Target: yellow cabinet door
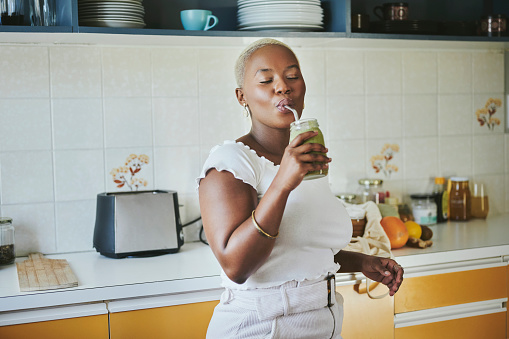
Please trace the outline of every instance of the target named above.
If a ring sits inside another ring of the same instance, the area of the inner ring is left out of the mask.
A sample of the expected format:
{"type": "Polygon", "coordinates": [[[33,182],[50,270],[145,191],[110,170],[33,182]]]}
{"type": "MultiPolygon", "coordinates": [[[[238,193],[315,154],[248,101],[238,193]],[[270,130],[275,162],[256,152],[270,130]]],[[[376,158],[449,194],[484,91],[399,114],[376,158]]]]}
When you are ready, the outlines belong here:
{"type": "Polygon", "coordinates": [[[81,339],[109,339],[108,326],[108,314],[97,315],[75,318],[55,320],[5,326],[0,327],[0,338],[4,339],[25,339],[29,338],[46,339],[64,338],[81,339]]]}
{"type": "Polygon", "coordinates": [[[399,290],[395,296],[395,314],[439,307],[503,298],[506,298],[508,293],[507,283],[507,268],[503,266],[498,267],[430,275],[417,277],[405,278],[399,290]]]}
{"type": "Polygon", "coordinates": [[[497,313],[436,322],[406,327],[396,328],[394,339],[449,339],[454,338],[469,339],[479,339],[483,338],[490,339],[506,339],[506,328],[505,324],[506,312],[497,313]]]}
{"type": "MultiPolygon", "coordinates": [[[[344,315],[342,331],[342,337],[350,339],[394,339],[394,298],[389,296],[379,299],[371,299],[367,294],[365,290],[365,284],[358,285],[340,286],[335,289],[344,297],[344,315]]],[[[387,292],[387,288],[381,284],[369,290],[375,296],[381,295],[387,292]]]]}
{"type": "Polygon", "coordinates": [[[209,301],[205,302],[163,307],[114,313],[110,313],[110,327],[111,339],[130,339],[149,338],[153,339],[164,338],[170,338],[201,339],[205,338],[207,328],[213,313],[214,308],[220,301],[209,301]]]}

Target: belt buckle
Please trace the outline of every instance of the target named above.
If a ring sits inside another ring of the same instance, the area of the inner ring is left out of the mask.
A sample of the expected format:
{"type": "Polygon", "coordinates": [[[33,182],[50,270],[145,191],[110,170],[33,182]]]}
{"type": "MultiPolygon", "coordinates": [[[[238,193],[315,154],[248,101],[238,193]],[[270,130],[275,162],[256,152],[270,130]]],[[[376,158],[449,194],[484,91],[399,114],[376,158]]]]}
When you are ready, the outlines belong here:
{"type": "Polygon", "coordinates": [[[332,302],[332,296],[335,295],[335,274],[329,274],[326,278],[327,282],[328,298],[328,302],[327,306],[330,307],[334,305],[332,302]]]}

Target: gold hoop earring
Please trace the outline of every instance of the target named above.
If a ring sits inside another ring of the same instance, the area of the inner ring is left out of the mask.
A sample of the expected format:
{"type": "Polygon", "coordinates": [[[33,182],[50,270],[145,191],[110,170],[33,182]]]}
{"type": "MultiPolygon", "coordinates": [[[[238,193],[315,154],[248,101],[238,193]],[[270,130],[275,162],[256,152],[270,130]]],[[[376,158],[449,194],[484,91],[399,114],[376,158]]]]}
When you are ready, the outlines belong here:
{"type": "Polygon", "coordinates": [[[251,114],[251,113],[248,106],[247,107],[247,103],[244,103],[243,108],[244,106],[244,110],[243,113],[245,117],[249,117],[251,114]]]}

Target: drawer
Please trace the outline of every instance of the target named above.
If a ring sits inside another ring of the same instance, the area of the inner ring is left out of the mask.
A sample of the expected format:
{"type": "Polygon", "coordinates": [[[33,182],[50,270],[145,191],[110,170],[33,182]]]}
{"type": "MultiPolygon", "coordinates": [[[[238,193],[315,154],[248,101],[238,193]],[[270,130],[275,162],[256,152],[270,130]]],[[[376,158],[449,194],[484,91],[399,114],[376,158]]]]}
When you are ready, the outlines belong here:
{"type": "MultiPolygon", "coordinates": [[[[343,307],[344,311],[342,334],[342,338],[384,339],[394,339],[394,299],[388,295],[380,299],[371,299],[366,292],[366,283],[360,284],[336,287],[336,291],[342,295],[344,299],[343,307]]],[[[374,296],[382,295],[386,293],[388,289],[380,283],[375,287],[370,289],[374,296]]]]}
{"type": "Polygon", "coordinates": [[[505,266],[496,267],[430,275],[405,278],[399,290],[394,297],[395,309],[395,314],[426,309],[495,299],[506,298],[508,293],[507,270],[505,266]]]}
{"type": "Polygon", "coordinates": [[[220,301],[208,301],[191,304],[187,304],[130,311],[114,313],[110,313],[110,327],[111,339],[135,338],[195,338],[199,339],[204,338],[215,307],[220,301]]]}
{"type": "Polygon", "coordinates": [[[406,327],[396,328],[394,339],[448,339],[452,338],[471,339],[487,338],[494,339],[506,339],[506,312],[489,314],[472,317],[462,318],[406,327]]]}
{"type": "Polygon", "coordinates": [[[62,338],[85,339],[95,338],[100,339],[109,339],[108,322],[108,314],[101,315],[46,321],[4,326],[0,327],[0,338],[19,339],[33,338],[44,339],[62,338]]]}

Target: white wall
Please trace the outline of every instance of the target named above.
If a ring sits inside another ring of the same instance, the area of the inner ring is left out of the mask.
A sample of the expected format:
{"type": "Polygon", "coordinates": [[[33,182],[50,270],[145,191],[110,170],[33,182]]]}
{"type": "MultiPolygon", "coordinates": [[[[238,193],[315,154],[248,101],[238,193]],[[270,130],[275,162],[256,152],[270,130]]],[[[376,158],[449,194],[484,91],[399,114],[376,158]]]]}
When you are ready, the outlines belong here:
{"type": "MultiPolygon", "coordinates": [[[[14,218],[17,255],[39,250],[45,253],[92,250],[92,237],[95,218],[95,198],[97,193],[118,190],[110,174],[111,170],[122,165],[131,153],[149,155],[150,161],[137,175],[148,181],[147,189],[170,189],[178,191],[183,222],[200,215],[194,181],[210,148],[225,139],[234,139],[249,130],[249,120],[244,117],[234,95],[233,63],[241,48],[233,47],[145,47],[0,45],[0,214],[14,218]]],[[[491,213],[509,212],[509,135],[504,135],[504,106],[495,114],[502,122],[491,131],[477,122],[475,113],[490,97],[504,99],[504,60],[502,51],[464,51],[385,49],[342,49],[324,48],[297,48],[308,90],[304,115],[318,117],[333,159],[330,172],[331,187],[335,193],[357,191],[357,180],[363,177],[384,178],[384,188],[403,199],[410,193],[427,191],[433,176],[463,175],[487,183],[489,192],[491,213]],[[370,160],[386,143],[399,145],[399,150],[389,162],[399,168],[390,177],[374,173],[370,160]]],[[[188,240],[197,239],[195,229],[187,232],[188,240]]]]}

